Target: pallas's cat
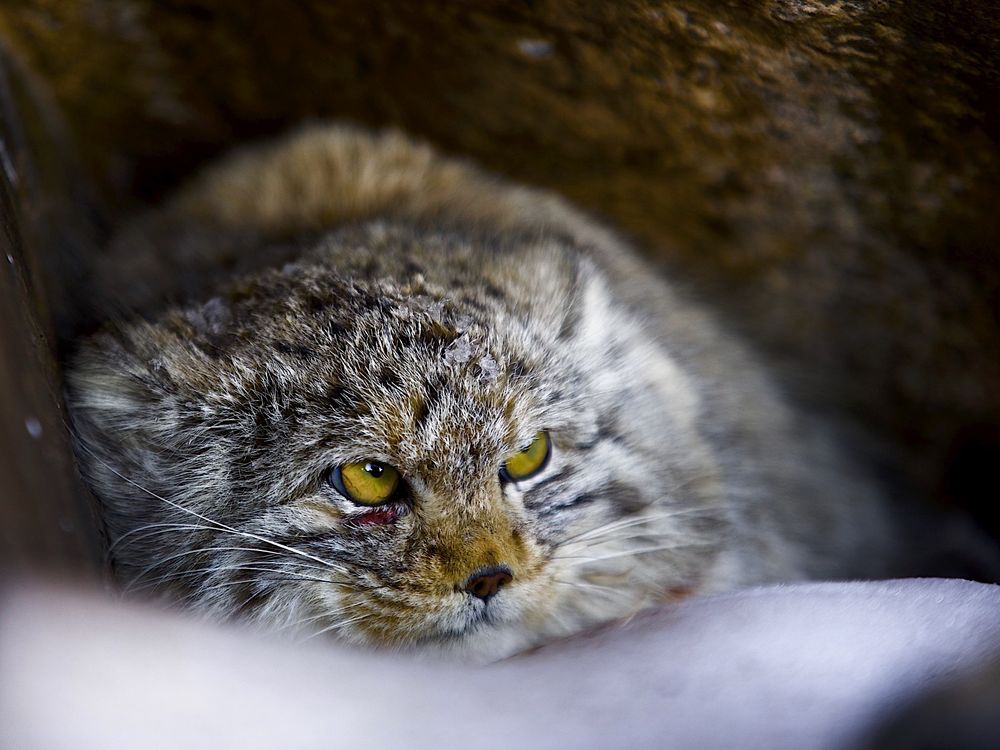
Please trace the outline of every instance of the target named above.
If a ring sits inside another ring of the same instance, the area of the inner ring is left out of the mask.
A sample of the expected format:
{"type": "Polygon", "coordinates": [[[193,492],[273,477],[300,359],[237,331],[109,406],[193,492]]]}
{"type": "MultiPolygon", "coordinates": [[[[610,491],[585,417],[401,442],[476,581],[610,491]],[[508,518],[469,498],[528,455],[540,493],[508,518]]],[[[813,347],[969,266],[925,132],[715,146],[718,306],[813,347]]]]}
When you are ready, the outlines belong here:
{"type": "Polygon", "coordinates": [[[312,127],[279,141],[237,153],[212,167],[161,207],[127,226],[108,249],[98,273],[113,311],[105,328],[82,343],[70,366],[68,393],[80,462],[103,507],[115,568],[128,591],[158,591],[199,610],[295,632],[323,633],[357,643],[442,650],[487,660],[671,599],[767,581],[883,575],[896,563],[901,534],[878,487],[843,457],[824,427],[785,403],[760,363],[706,312],[644,264],[622,240],[550,195],[504,183],[396,134],[373,135],[345,127],[312,127]]]}

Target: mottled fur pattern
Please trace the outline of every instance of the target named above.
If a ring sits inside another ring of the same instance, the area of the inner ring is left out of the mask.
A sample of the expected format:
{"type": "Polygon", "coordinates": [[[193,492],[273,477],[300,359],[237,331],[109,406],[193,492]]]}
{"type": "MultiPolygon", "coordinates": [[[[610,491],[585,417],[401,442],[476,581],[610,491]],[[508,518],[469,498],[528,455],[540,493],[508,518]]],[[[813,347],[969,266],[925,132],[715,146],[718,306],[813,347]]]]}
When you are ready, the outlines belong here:
{"type": "Polygon", "coordinates": [[[343,127],[313,127],[277,143],[237,153],[204,174],[161,209],[126,227],[109,251],[102,274],[121,318],[83,344],[69,371],[69,398],[83,470],[103,504],[116,568],[129,590],[153,588],[213,614],[370,644],[435,649],[489,660],[674,597],[767,581],[884,574],[895,559],[898,538],[878,489],[840,456],[824,429],[785,405],[758,363],[705,313],[642,264],[625,244],[551,196],[504,184],[395,134],[376,136],[343,127]],[[328,483],[330,467],[371,458],[393,465],[405,480],[405,492],[377,524],[328,483]],[[554,450],[544,472],[524,482],[503,484],[497,471],[541,429],[551,434],[554,450]],[[460,589],[474,570],[507,565],[514,579],[487,603],[460,589]]]}

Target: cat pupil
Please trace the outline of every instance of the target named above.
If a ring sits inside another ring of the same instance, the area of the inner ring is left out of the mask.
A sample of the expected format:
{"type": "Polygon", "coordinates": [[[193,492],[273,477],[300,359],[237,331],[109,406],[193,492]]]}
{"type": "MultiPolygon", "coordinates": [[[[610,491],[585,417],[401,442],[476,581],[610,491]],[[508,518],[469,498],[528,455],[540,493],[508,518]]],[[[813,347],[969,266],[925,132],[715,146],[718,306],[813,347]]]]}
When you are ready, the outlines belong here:
{"type": "Polygon", "coordinates": [[[380,464],[374,463],[366,463],[365,467],[365,471],[370,474],[374,478],[379,478],[383,473],[383,468],[380,464]]]}

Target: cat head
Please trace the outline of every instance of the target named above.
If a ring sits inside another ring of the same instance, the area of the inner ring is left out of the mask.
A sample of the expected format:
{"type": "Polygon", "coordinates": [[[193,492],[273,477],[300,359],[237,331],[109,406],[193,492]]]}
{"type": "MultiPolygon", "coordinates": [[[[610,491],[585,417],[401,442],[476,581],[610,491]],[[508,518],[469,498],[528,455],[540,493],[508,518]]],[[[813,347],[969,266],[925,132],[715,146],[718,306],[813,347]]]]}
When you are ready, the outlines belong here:
{"type": "Polygon", "coordinates": [[[502,247],[473,237],[376,224],[324,237],[299,263],[241,278],[208,302],[172,308],[155,320],[115,324],[85,343],[68,373],[68,394],[81,466],[103,504],[116,565],[127,588],[162,590],[197,607],[274,626],[328,633],[359,643],[452,650],[489,658],[635,610],[653,600],[692,586],[714,555],[717,495],[712,460],[696,433],[697,398],[669,357],[652,343],[638,320],[612,298],[601,272],[573,248],[553,238],[508,238],[502,247]]]}

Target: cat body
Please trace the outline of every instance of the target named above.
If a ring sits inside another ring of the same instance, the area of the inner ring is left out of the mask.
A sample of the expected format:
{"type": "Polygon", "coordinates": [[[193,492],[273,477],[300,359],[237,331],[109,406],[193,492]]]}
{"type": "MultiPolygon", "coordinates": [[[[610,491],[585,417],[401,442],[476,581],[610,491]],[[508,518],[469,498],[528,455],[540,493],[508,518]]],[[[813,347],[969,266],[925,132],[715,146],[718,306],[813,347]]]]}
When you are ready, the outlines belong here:
{"type": "Polygon", "coordinates": [[[276,142],[242,151],[213,166],[163,206],[123,229],[102,260],[98,276],[118,320],[82,344],[68,372],[68,396],[81,467],[103,505],[116,570],[129,590],[155,589],[211,614],[368,644],[435,650],[489,660],[678,597],[782,580],[882,576],[899,569],[904,532],[878,485],[843,456],[826,426],[787,404],[756,357],[722,330],[713,316],[647,267],[622,240],[550,195],[504,183],[401,136],[328,126],[310,128],[276,142]],[[394,494],[375,504],[357,503],[339,472],[361,466],[399,475],[394,494]],[[508,469],[538,447],[541,462],[521,478],[508,469]]]}

